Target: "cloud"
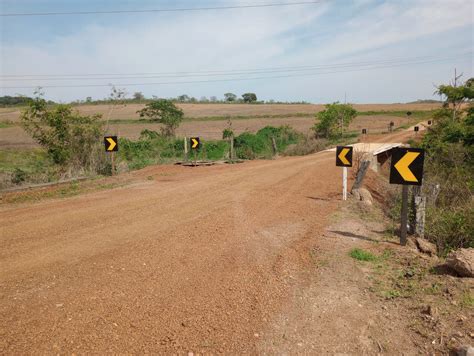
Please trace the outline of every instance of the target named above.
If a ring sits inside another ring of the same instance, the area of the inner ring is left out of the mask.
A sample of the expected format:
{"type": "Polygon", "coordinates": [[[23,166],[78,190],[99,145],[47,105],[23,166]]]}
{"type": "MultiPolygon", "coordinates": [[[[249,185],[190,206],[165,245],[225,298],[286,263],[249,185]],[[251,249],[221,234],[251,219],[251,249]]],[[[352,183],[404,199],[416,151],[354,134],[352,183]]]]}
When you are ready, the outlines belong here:
{"type": "MultiPolygon", "coordinates": [[[[86,24],[81,23],[76,30],[62,35],[52,22],[50,35],[42,41],[33,43],[23,41],[2,46],[2,74],[137,73],[218,70],[316,64],[353,60],[357,57],[369,59],[381,59],[395,48],[404,48],[398,57],[410,57],[406,41],[421,41],[417,51],[441,54],[446,43],[427,42],[423,38],[472,25],[472,2],[457,0],[408,0],[380,3],[373,0],[356,0],[350,5],[345,1],[329,1],[316,5],[262,9],[144,15],[128,17],[125,23],[119,15],[114,23],[106,22],[100,17],[94,17],[86,24]]],[[[292,80],[280,80],[281,86],[274,85],[278,81],[244,83],[221,83],[212,85],[213,95],[230,90],[242,90],[251,84],[254,91],[261,90],[284,100],[311,91],[310,81],[296,78],[292,80]]],[[[129,91],[139,90],[151,95],[169,96],[187,92],[192,87],[196,96],[211,95],[210,85],[130,87],[129,91]]],[[[103,97],[109,92],[108,88],[68,88],[64,89],[48,89],[47,93],[54,99],[70,100],[88,96],[103,97]]],[[[3,86],[70,84],[108,83],[110,79],[67,82],[2,82],[3,86]]],[[[329,75],[317,79],[326,87],[333,86],[333,92],[337,91],[329,75]]],[[[2,95],[28,91],[0,89],[2,95]]],[[[119,82],[146,82],[145,78],[119,82]]],[[[375,76],[366,72],[366,78],[375,76]]],[[[160,79],[149,79],[154,83],[160,79]]]]}

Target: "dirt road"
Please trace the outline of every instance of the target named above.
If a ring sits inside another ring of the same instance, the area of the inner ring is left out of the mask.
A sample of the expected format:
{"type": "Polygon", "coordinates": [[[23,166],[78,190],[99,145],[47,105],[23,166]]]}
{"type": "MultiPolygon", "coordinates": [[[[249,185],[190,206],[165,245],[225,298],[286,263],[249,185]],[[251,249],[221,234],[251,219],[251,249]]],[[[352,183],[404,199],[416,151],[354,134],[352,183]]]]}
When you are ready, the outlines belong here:
{"type": "Polygon", "coordinates": [[[264,324],[279,311],[292,286],[292,273],[307,263],[308,250],[301,255],[297,248],[303,241],[316,240],[329,215],[338,205],[340,185],[332,154],[325,153],[299,158],[244,163],[240,165],[203,168],[155,167],[142,171],[143,176],[132,186],[68,199],[7,208],[1,210],[1,264],[0,349],[2,353],[103,352],[109,351],[150,352],[190,351],[199,352],[255,352],[264,324]]]}

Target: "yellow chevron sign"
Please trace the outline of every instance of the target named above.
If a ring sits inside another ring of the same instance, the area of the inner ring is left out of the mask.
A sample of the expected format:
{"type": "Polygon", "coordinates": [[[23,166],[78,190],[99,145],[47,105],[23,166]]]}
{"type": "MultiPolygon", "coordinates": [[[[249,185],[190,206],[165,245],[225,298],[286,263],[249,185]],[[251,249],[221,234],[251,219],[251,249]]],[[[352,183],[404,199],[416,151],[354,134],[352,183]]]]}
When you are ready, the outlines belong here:
{"type": "Polygon", "coordinates": [[[390,173],[390,184],[416,185],[421,185],[423,176],[424,151],[423,149],[407,148],[394,148],[392,151],[392,161],[390,173]]]}
{"type": "Polygon", "coordinates": [[[106,152],[114,152],[118,151],[118,140],[117,136],[105,136],[104,139],[105,148],[106,152]]]}
{"type": "Polygon", "coordinates": [[[194,137],[190,139],[191,144],[191,148],[194,149],[198,149],[200,145],[200,138],[198,137],[194,137]]]}
{"type": "Polygon", "coordinates": [[[352,163],[353,147],[349,146],[338,146],[336,150],[336,166],[347,167],[352,167],[352,163]]]}

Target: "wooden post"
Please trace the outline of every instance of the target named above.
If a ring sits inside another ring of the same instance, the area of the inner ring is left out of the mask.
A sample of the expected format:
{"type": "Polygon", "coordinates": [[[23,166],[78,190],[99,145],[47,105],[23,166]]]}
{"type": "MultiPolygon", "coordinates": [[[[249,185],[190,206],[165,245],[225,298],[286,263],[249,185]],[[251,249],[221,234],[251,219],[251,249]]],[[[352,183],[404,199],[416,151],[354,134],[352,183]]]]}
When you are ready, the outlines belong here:
{"type": "Polygon", "coordinates": [[[271,138],[272,142],[273,155],[275,156],[277,153],[277,147],[276,142],[274,137],[271,138]]]}
{"type": "Polygon", "coordinates": [[[408,186],[403,184],[402,189],[402,201],[401,216],[400,237],[400,245],[405,246],[407,242],[407,233],[408,211],[408,186]]]}
{"type": "Polygon", "coordinates": [[[232,162],[234,159],[234,137],[235,136],[231,135],[230,140],[230,161],[232,162]]]}
{"type": "Polygon", "coordinates": [[[113,176],[115,173],[115,152],[111,152],[111,175],[113,176]]]}
{"type": "Polygon", "coordinates": [[[363,180],[370,165],[370,161],[366,160],[363,160],[358,170],[356,178],[351,190],[351,192],[356,189],[359,189],[362,184],[363,180]]]}
{"type": "Polygon", "coordinates": [[[188,159],[188,146],[187,137],[184,137],[184,151],[185,156],[184,158],[186,162],[188,159]]]}
{"type": "Polygon", "coordinates": [[[422,190],[420,186],[414,186],[412,191],[413,193],[412,201],[411,224],[411,232],[423,238],[424,236],[425,215],[426,199],[422,194],[422,190]]]}

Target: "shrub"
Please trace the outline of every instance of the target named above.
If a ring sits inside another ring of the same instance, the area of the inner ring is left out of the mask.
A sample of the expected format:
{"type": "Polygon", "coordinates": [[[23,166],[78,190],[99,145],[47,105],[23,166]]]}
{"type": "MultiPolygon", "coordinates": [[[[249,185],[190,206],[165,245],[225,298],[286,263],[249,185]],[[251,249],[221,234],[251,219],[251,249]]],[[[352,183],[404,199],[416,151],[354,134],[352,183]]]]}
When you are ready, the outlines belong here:
{"type": "Polygon", "coordinates": [[[164,125],[161,129],[163,135],[169,137],[174,136],[176,128],[180,125],[184,118],[184,114],[181,109],[174,105],[172,101],[164,99],[160,99],[149,103],[141,110],[137,111],[141,118],[146,117],[152,120],[160,123],[164,125]]]}
{"type": "Polygon", "coordinates": [[[22,126],[38,143],[46,149],[53,162],[64,167],[72,168],[97,170],[101,163],[101,157],[99,151],[102,134],[102,123],[99,121],[100,115],[90,116],[81,116],[68,105],[59,105],[51,109],[47,108],[47,102],[43,99],[39,97],[31,101],[28,108],[22,112],[21,117],[22,126]]]}

